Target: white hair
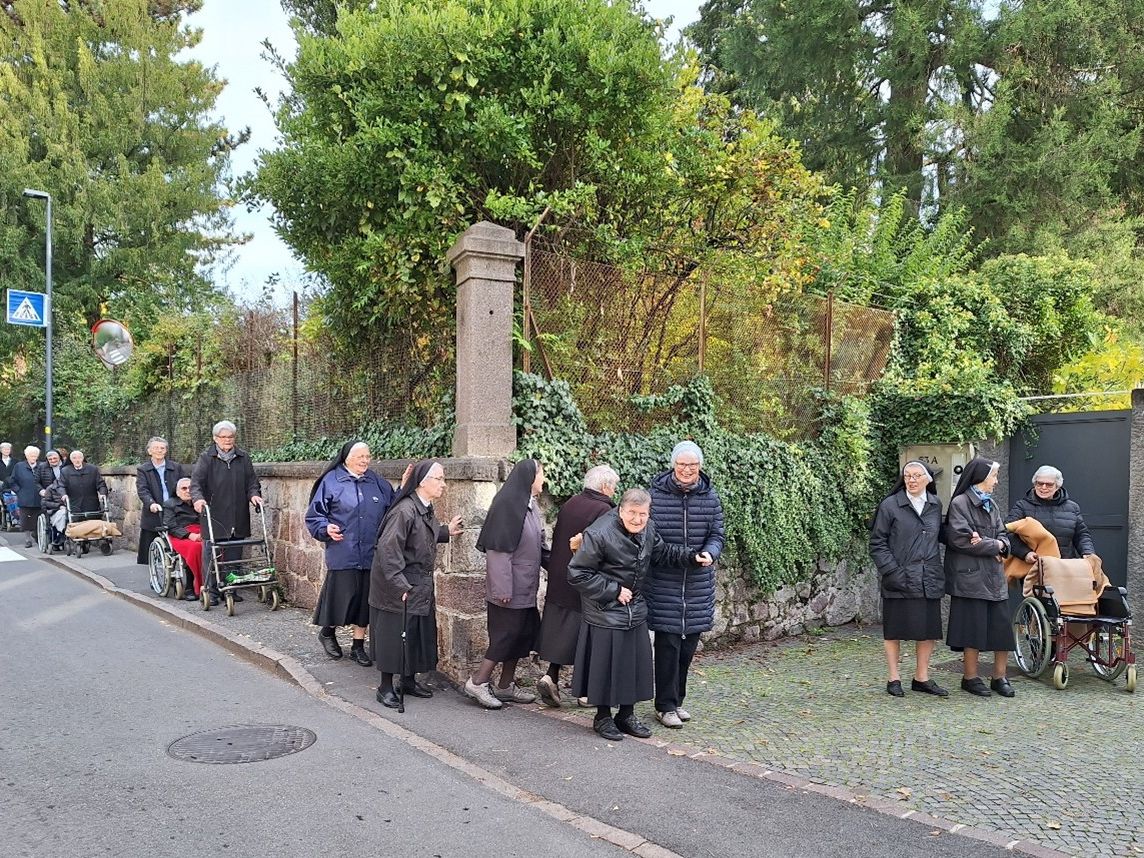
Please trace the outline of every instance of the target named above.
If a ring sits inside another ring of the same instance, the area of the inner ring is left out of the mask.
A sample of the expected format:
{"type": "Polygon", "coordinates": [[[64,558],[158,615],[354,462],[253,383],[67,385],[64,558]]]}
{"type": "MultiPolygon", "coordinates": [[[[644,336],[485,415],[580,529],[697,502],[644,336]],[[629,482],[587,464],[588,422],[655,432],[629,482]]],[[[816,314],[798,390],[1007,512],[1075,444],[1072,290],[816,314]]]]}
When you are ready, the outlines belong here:
{"type": "Polygon", "coordinates": [[[27,458],[29,453],[34,453],[37,457],[41,451],[36,445],[30,445],[25,447],[23,452],[27,458]]]}
{"type": "Polygon", "coordinates": [[[152,436],[148,441],[145,449],[149,452],[151,447],[156,443],[160,443],[164,445],[169,447],[169,444],[166,439],[160,436],[152,436]]]}
{"type": "Polygon", "coordinates": [[[13,445],[9,442],[0,442],[0,450],[7,448],[10,452],[13,445]]]}
{"type": "Polygon", "coordinates": [[[701,449],[697,444],[692,441],[681,441],[675,445],[671,452],[670,459],[670,465],[674,467],[678,458],[685,453],[690,453],[698,459],[698,463],[701,467],[704,463],[704,457],[701,449]]]}
{"type": "Polygon", "coordinates": [[[212,437],[217,435],[224,430],[228,430],[237,435],[237,428],[235,424],[228,420],[222,420],[213,425],[212,432],[212,437]]]}
{"type": "Polygon", "coordinates": [[[616,471],[610,465],[599,465],[592,468],[586,472],[583,481],[583,488],[595,491],[601,491],[603,487],[607,485],[614,486],[618,485],[619,477],[616,471]]]}
{"type": "Polygon", "coordinates": [[[1035,483],[1040,478],[1051,477],[1055,482],[1058,488],[1063,485],[1064,479],[1062,472],[1058,469],[1049,465],[1043,465],[1036,470],[1032,477],[1031,482],[1035,483]]]}
{"type": "Polygon", "coordinates": [[[646,506],[651,504],[651,496],[644,488],[629,488],[623,494],[619,505],[621,508],[635,506],[646,506]]]}

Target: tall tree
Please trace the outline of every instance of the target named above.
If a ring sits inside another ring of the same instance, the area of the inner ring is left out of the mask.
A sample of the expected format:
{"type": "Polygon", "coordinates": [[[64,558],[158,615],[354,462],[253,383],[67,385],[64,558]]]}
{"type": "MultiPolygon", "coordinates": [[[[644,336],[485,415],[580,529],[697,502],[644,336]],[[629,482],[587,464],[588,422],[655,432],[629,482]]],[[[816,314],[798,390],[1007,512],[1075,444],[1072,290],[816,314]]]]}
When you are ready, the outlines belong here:
{"type": "MultiPolygon", "coordinates": [[[[228,213],[229,154],[247,135],[232,135],[210,115],[223,84],[211,71],[181,54],[201,37],[186,24],[186,14],[200,7],[199,1],[111,0],[99,3],[63,3],[56,0],[23,0],[5,3],[0,13],[0,256],[0,286],[38,289],[43,282],[43,204],[21,198],[24,187],[44,189],[53,195],[54,319],[61,332],[82,331],[103,313],[110,311],[144,335],[159,314],[189,308],[214,294],[202,270],[235,241],[228,213]]],[[[34,341],[5,325],[0,332],[0,354],[10,356],[34,341]]],[[[38,366],[39,349],[28,353],[31,372],[38,366]]],[[[12,406],[25,416],[33,409],[23,401],[12,406]]]]}

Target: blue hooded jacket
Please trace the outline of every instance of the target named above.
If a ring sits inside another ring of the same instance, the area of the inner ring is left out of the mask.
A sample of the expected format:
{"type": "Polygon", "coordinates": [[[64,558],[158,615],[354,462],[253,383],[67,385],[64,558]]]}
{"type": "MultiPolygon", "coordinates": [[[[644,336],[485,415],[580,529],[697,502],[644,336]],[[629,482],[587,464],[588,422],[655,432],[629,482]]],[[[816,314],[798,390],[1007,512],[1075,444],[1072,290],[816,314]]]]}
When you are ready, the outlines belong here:
{"type": "Polygon", "coordinates": [[[345,467],[339,466],[323,477],[306,512],[305,523],[310,534],[325,545],[325,561],[328,569],[370,569],[382,520],[395,495],[394,488],[385,480],[369,469],[360,479],[353,477],[345,467]],[[327,532],[327,525],[332,523],[340,526],[344,538],[340,541],[331,540],[327,532]]]}
{"type": "MultiPolygon", "coordinates": [[[[706,550],[716,562],[724,547],[724,526],[721,502],[706,473],[701,472],[698,483],[689,491],[684,491],[675,480],[671,470],[654,478],[649,490],[651,495],[651,518],[665,543],[686,546],[689,556],[706,550]]],[[[715,597],[715,563],[708,567],[682,568],[653,566],[644,589],[648,607],[648,625],[651,630],[684,635],[696,634],[713,628],[715,597]]]]}

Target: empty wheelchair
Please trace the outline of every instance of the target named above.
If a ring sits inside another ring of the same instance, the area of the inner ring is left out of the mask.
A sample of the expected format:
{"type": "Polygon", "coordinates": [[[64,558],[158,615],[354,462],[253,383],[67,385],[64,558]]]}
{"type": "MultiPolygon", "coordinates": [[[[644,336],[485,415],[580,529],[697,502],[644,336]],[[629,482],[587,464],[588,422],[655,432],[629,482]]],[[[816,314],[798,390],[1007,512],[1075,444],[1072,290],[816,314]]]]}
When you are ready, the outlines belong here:
{"type": "Polygon", "coordinates": [[[1127,691],[1134,692],[1137,684],[1137,667],[1131,644],[1132,616],[1125,588],[1108,585],[1103,573],[1093,570],[1087,561],[1040,558],[1026,580],[1025,597],[1014,615],[1016,646],[1015,659],[1019,670],[1026,676],[1036,678],[1051,670],[1052,684],[1061,691],[1069,684],[1068,654],[1079,648],[1097,676],[1111,683],[1124,674],[1127,691]]]}
{"type": "Polygon", "coordinates": [[[164,598],[173,595],[176,600],[183,600],[191,579],[183,557],[172,547],[166,530],[160,530],[148,549],[148,563],[150,586],[153,592],[164,598]]]}

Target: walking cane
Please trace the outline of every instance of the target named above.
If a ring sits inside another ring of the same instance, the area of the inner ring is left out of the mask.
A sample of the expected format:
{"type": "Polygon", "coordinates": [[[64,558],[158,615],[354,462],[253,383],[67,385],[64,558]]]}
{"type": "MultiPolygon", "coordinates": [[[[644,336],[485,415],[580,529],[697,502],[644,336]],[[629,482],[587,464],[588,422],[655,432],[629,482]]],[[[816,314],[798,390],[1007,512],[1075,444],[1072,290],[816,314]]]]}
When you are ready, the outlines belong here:
{"type": "Polygon", "coordinates": [[[398,683],[399,691],[398,693],[399,705],[397,710],[400,715],[405,712],[404,703],[404,676],[406,675],[407,663],[407,593],[403,595],[402,604],[401,660],[401,671],[398,683]]]}

